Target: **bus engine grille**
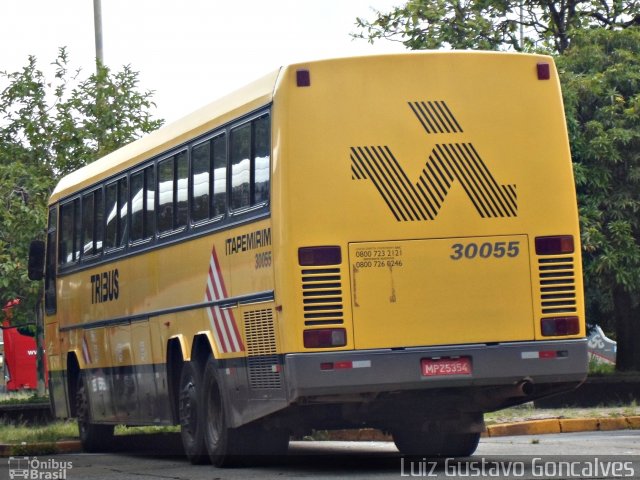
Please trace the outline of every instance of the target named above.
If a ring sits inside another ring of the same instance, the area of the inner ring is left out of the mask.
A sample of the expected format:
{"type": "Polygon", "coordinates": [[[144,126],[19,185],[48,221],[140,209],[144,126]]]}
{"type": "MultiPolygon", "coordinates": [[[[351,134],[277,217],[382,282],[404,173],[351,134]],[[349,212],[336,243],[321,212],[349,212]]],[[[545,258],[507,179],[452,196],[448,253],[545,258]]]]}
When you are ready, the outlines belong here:
{"type": "Polygon", "coordinates": [[[249,382],[252,389],[281,389],[281,376],[279,364],[273,314],[272,309],[264,309],[244,312],[244,321],[248,356],[247,361],[249,382]]]}
{"type": "Polygon", "coordinates": [[[542,257],[538,259],[538,264],[541,299],[541,308],[543,314],[575,313],[577,311],[576,296],[576,287],[574,263],[574,259],[571,255],[561,257],[542,257]]]}
{"type": "Polygon", "coordinates": [[[305,325],[310,326],[344,324],[343,291],[341,268],[319,268],[317,269],[302,269],[302,290],[305,325]]]}

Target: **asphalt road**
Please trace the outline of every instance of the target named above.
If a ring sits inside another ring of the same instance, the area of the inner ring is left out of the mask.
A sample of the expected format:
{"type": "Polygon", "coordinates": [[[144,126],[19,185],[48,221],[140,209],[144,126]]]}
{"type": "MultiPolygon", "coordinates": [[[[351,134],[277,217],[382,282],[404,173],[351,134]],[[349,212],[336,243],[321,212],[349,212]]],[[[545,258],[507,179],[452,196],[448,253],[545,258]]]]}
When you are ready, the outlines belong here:
{"type": "MultiPolygon", "coordinates": [[[[258,459],[244,468],[218,469],[211,466],[193,466],[183,457],[178,455],[145,453],[146,441],[127,446],[123,452],[106,455],[86,454],[32,457],[17,464],[19,460],[0,459],[0,479],[10,479],[12,469],[16,479],[28,469],[27,478],[71,480],[120,480],[124,479],[153,480],[173,479],[180,480],[214,480],[258,478],[262,480],[317,479],[398,479],[415,477],[428,478],[469,478],[482,477],[535,479],[546,478],[640,478],[640,431],[618,431],[587,433],[489,438],[483,439],[475,455],[466,459],[435,460],[402,458],[392,443],[378,442],[292,442],[289,456],[273,459],[258,459]]],[[[162,438],[165,448],[172,443],[162,438]]]]}

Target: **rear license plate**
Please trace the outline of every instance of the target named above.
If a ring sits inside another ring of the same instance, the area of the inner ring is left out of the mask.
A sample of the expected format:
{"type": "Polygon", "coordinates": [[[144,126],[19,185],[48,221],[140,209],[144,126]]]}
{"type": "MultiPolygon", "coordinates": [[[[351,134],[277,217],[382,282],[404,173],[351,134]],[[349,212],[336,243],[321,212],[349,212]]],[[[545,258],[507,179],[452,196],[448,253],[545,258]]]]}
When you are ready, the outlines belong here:
{"type": "Polygon", "coordinates": [[[427,377],[440,376],[465,375],[472,375],[472,369],[470,357],[461,357],[457,358],[421,359],[422,375],[427,377]]]}

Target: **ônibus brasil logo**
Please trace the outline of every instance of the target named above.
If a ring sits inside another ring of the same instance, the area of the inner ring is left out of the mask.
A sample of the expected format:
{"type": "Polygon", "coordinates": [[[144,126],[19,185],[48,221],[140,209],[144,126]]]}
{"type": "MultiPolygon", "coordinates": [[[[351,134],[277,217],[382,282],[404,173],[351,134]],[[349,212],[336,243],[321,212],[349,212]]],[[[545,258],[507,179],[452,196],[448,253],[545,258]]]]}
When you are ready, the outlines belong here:
{"type": "MultiPolygon", "coordinates": [[[[512,184],[499,184],[472,143],[439,143],[434,146],[417,181],[411,182],[389,146],[361,146],[351,147],[351,164],[352,180],[371,180],[397,221],[413,221],[432,220],[436,218],[451,188],[456,181],[464,188],[466,194],[481,218],[513,217],[517,216],[517,205],[516,186],[512,184]]],[[[462,128],[444,101],[417,101],[407,103],[427,134],[463,134],[462,128]]]]}
{"type": "Polygon", "coordinates": [[[11,457],[8,459],[9,473],[10,480],[18,479],[18,478],[34,480],[67,480],[67,472],[73,468],[72,462],[59,460],[50,458],[45,460],[41,460],[36,457],[11,457]]]}

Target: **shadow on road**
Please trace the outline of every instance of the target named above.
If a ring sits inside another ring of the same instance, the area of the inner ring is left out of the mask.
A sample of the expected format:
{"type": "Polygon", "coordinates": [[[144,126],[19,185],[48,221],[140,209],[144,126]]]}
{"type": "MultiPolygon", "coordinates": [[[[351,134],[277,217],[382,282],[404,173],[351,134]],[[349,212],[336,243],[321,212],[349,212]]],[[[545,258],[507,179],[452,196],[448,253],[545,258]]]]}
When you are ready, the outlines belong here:
{"type": "MultiPolygon", "coordinates": [[[[264,467],[273,466],[294,468],[298,471],[334,471],[355,470],[362,471],[363,467],[368,466],[373,470],[378,471],[388,469],[397,471],[401,455],[391,447],[382,449],[373,447],[355,450],[332,446],[332,442],[323,443],[319,446],[318,442],[292,442],[288,454],[283,456],[257,456],[245,457],[236,463],[241,467],[264,467]]],[[[162,434],[118,435],[112,452],[129,456],[142,456],[150,458],[184,459],[185,463],[188,463],[183,450],[179,433],[164,433],[162,434]]]]}

